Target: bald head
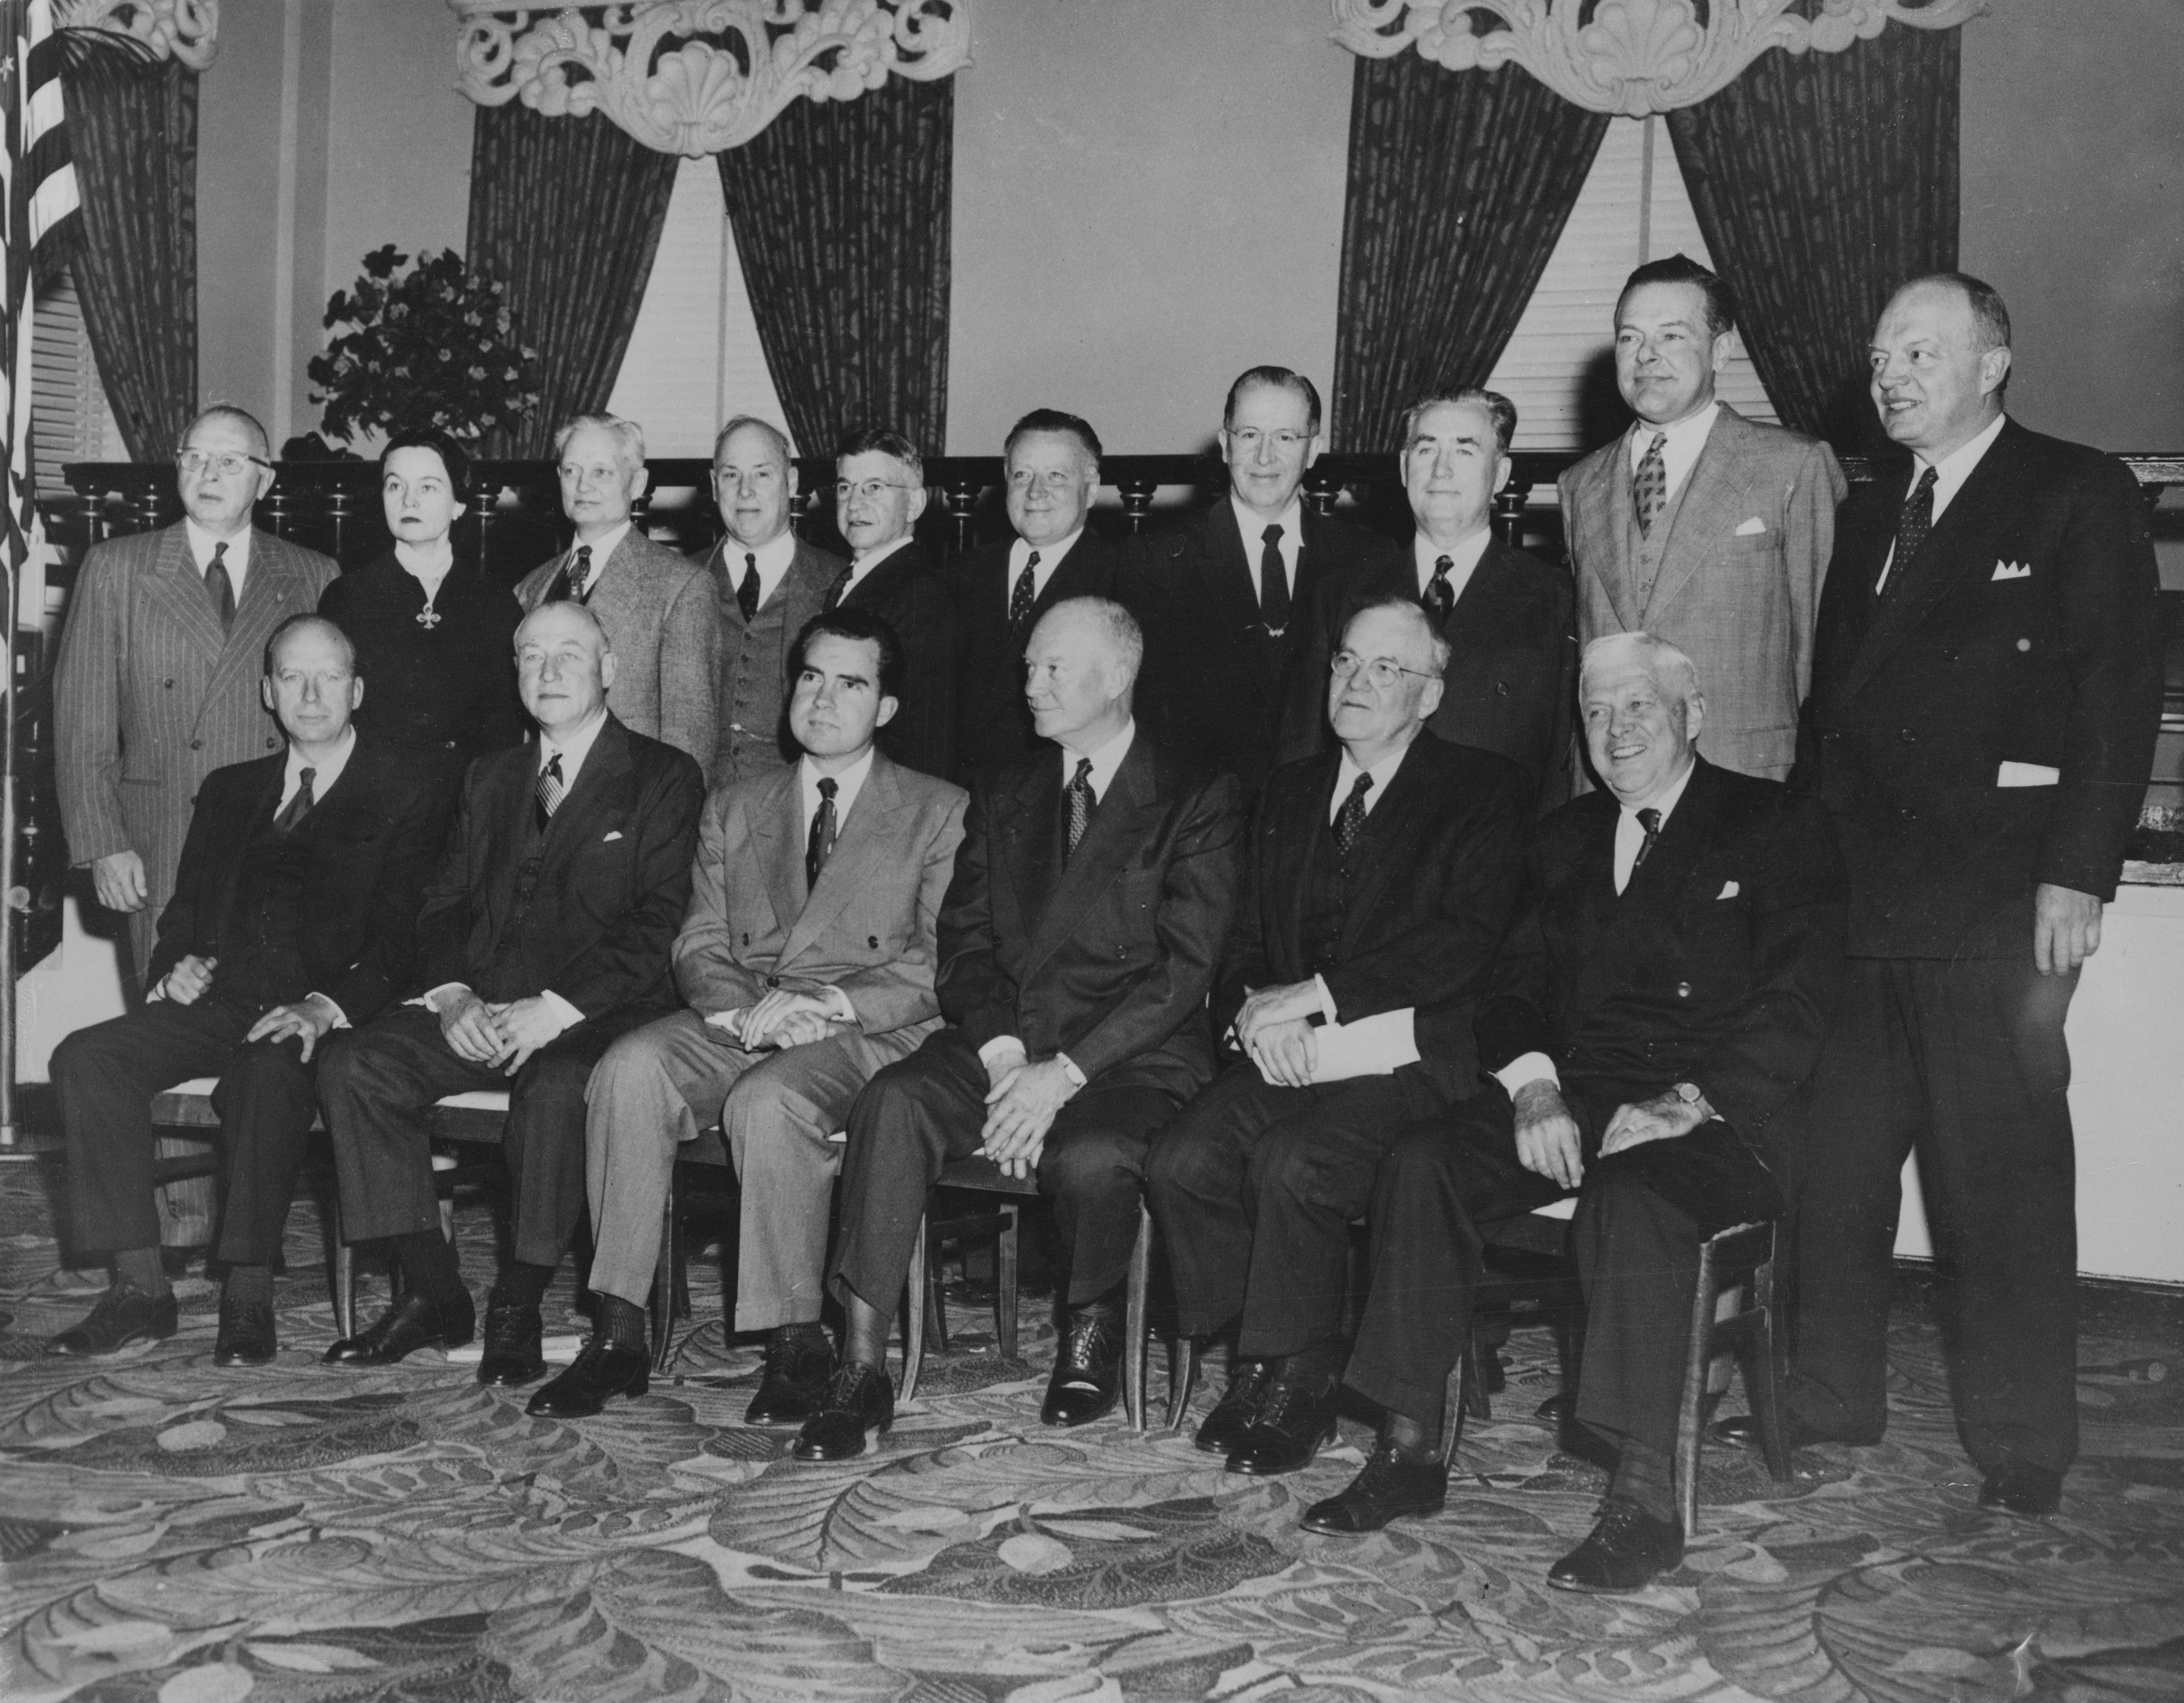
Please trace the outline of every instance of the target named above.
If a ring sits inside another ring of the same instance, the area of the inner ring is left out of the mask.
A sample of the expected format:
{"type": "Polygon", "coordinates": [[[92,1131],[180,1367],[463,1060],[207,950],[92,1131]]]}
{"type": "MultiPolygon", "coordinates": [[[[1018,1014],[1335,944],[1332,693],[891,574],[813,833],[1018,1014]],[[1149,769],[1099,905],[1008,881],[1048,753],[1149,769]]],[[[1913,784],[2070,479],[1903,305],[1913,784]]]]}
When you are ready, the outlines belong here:
{"type": "Polygon", "coordinates": [[[1937,274],[1912,281],[1898,291],[1883,311],[1869,347],[1870,391],[1885,433],[1931,465],[1984,432],[2001,413],[2011,359],[2008,313],[1992,288],[1964,274],[1937,274]]]}
{"type": "Polygon", "coordinates": [[[1055,605],[1034,628],[1026,652],[1028,701],[1038,733],[1078,755],[1089,755],[1118,734],[1131,719],[1134,684],[1143,658],[1144,638],[1138,623],[1121,604],[1100,597],[1065,599],[1055,605]]]}
{"type": "Polygon", "coordinates": [[[514,641],[520,694],[526,709],[547,736],[558,741],[581,730],[604,711],[607,693],[615,678],[616,660],[604,628],[590,611],[571,601],[543,603],[518,625],[514,641]]]}

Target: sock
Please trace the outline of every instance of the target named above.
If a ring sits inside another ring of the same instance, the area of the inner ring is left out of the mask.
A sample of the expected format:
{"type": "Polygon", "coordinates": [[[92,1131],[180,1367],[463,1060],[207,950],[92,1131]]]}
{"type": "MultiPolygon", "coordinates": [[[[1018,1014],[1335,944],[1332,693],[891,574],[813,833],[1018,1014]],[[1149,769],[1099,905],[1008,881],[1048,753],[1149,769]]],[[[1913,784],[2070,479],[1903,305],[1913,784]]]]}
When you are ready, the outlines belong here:
{"type": "MultiPolygon", "coordinates": [[[[610,1347],[642,1349],[649,1344],[646,1309],[617,1296],[598,1292],[594,1298],[594,1338],[610,1347]]],[[[540,1268],[519,1266],[515,1270],[535,1270],[540,1268]]]]}
{"type": "Polygon", "coordinates": [[[1429,1463],[1437,1460],[1441,1423],[1439,1413],[1425,1418],[1418,1418],[1390,1410],[1384,1410],[1379,1432],[1380,1443],[1395,1447],[1406,1459],[1414,1462],[1429,1463]]]}
{"type": "Polygon", "coordinates": [[[435,1304],[448,1304],[465,1294],[454,1248],[435,1229],[390,1237],[390,1247],[407,1282],[435,1304]]]}
{"type": "Polygon", "coordinates": [[[223,1288],[223,1298],[242,1304],[270,1305],[273,1291],[272,1274],[269,1265],[234,1265],[230,1267],[223,1288]]]}
{"type": "Polygon", "coordinates": [[[160,1250],[157,1248],[122,1250],[114,1253],[111,1262],[116,1287],[127,1288],[154,1299],[164,1299],[170,1293],[170,1286],[163,1269],[160,1250]]]}
{"type": "Polygon", "coordinates": [[[495,1285],[494,1296],[499,1304],[535,1309],[539,1306],[554,1276],[556,1268],[511,1260],[503,1270],[495,1285]]]}
{"type": "Polygon", "coordinates": [[[1672,1458],[1666,1453],[1626,1438],[1608,1489],[1610,1497],[1630,1500],[1654,1519],[1672,1522],[1677,1518],[1674,1486],[1672,1458]]]}

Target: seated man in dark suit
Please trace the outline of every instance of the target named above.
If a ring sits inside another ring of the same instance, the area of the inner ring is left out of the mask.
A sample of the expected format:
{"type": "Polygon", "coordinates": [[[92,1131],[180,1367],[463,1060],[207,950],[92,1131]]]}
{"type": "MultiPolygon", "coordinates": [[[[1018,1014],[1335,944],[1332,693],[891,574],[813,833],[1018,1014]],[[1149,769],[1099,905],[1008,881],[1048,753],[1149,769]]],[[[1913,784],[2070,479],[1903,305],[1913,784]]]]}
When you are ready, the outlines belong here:
{"type": "Polygon", "coordinates": [[[985,768],[1014,762],[1047,745],[1034,734],[1023,688],[1023,649],[1036,623],[1057,602],[1083,595],[1117,598],[1123,554],[1088,526],[1089,511],[1100,483],[1100,441],[1087,422],[1056,410],[1040,409],[1026,415],[1012,427],[1005,446],[1005,501],[1015,537],[978,548],[954,567],[959,638],[958,755],[967,777],[985,768]]]}
{"type": "Polygon", "coordinates": [[[432,863],[437,794],[427,776],[354,733],[350,717],[364,695],[351,644],[334,623],[308,613],[281,622],[266,644],[262,695],[287,736],[286,752],[214,770],[201,786],[152,959],[148,1002],[138,1010],[70,1036],[54,1053],[52,1068],[68,1148],[72,1246],[111,1254],[116,1281],[86,1320],[49,1341],[53,1354],[86,1356],[174,1334],[177,1307],[162,1269],[153,1191],[150,1097],[192,1075],[217,1074],[223,1153],[220,1225],[212,1258],[228,1265],[214,1357],[220,1365],[264,1364],[276,1350],[270,1280],[304,1142],[316,1113],[313,1054],[331,1029],[374,1018],[410,975],[418,896],[432,863]]]}
{"type": "Polygon", "coordinates": [[[1589,1312],[1576,1417],[1619,1451],[1609,1494],[1592,1534],[1550,1572],[1551,1584],[1585,1592],[1634,1590],[1680,1562],[1684,1549],[1670,1474],[1700,1242],[1721,1229],[1780,1212],[1804,1128],[1798,1089],[1814,1068],[1840,970],[1845,896],[1832,841],[1780,784],[1716,768],[1696,754],[1705,704],[1688,657],[1642,633],[1596,639],[1583,658],[1580,701],[1590,755],[1607,788],[1565,804],[1538,829],[1528,909],[1512,932],[1476,1025],[1477,1058],[1494,1079],[1455,1114],[1411,1127],[1384,1161],[1369,1218],[1373,1256],[1368,1307],[1346,1381],[1385,1410],[1379,1446],[1350,1488],[1306,1511],[1309,1530],[1355,1533],[1442,1506],[1447,1471],[1435,1454],[1444,1381],[1462,1350],[1479,1279],[1485,1227],[1584,1187],[1572,1233],[1589,1312]]]}
{"type": "Polygon", "coordinates": [[[1123,1285],[1137,1233],[1144,1156],[1153,1131],[1212,1074],[1204,1002],[1234,902],[1239,818],[1236,782],[1174,760],[1137,731],[1130,707],[1144,639],[1119,603],[1082,597],[1059,603],[1033,630],[1028,694],[1039,733],[1061,747],[977,779],[956,868],[939,919],[938,995],[947,1026],[872,1079],[852,1108],[832,1287],[847,1313],[842,1363],[795,1445],[800,1460],[838,1460],[862,1453],[868,1432],[892,1423],[884,1343],[928,1192],[947,1160],[979,1153],[1016,1177],[1035,1173],[1053,1203],[1066,1264],[1064,1332],[1041,1417],[1049,1424],[1082,1425],[1111,1410],[1119,1392],[1123,1285]]]}
{"type": "Polygon", "coordinates": [[[478,758],[467,775],[455,826],[419,917],[418,996],[337,1044],[322,1069],[321,1094],[335,1150],[345,1233],[352,1243],[387,1239],[408,1286],[401,1299],[370,1326],[326,1350],[330,1364],[391,1365],[421,1346],[459,1347],[472,1337],[475,1314],[451,1245],[441,1234],[430,1161],[431,1110],[443,1096],[504,1087],[510,1096],[503,1149],[511,1181],[511,1253],[489,1304],[480,1382],[514,1386],[543,1375],[539,1304],[584,1209],[584,1089],[593,1066],[615,1038],[675,1008],[668,954],[688,900],[704,779],[688,754],[629,730],[605,707],[616,669],[604,628],[587,608],[560,601],[535,609],[515,633],[519,690],[539,740],[478,758]]]}
{"type": "Polygon", "coordinates": [[[1421,399],[1407,414],[1400,470],[1417,528],[1408,551],[1356,573],[1348,586],[1323,579],[1313,590],[1303,665],[1293,678],[1284,725],[1284,747],[1297,751],[1327,744],[1323,672],[1350,611],[1392,593],[1417,598],[1450,650],[1440,700],[1429,729],[1444,740],[1497,752],[1522,766],[1549,806],[1566,796],[1576,662],[1574,597],[1569,574],[1501,543],[1491,532],[1491,500],[1511,474],[1508,446],[1518,419],[1514,405],[1496,392],[1473,389],[1421,399]]]}
{"type": "Polygon", "coordinates": [[[1246,852],[1240,902],[1213,1000],[1213,1024],[1234,1045],[1224,1074],[1157,1138],[1149,1169],[1150,1198],[1175,1279],[1182,1331],[1203,1338],[1237,1325],[1237,1366],[1228,1393],[1200,1428],[1196,1443],[1240,1473],[1279,1473],[1307,1465],[1332,1424],[1343,1359],[1341,1317],[1351,1220],[1364,1210],[1381,1156],[1402,1125],[1468,1097],[1478,1073],[1468,1045],[1425,1047],[1421,1038],[1441,1030],[1468,1042],[1470,1013],[1517,903],[1534,788],[1507,758],[1443,742],[1426,731],[1440,699],[1447,648],[1414,598],[1399,594],[1360,610],[1346,626],[1324,695],[1340,748],[1274,771],[1262,793],[1246,852]]]}

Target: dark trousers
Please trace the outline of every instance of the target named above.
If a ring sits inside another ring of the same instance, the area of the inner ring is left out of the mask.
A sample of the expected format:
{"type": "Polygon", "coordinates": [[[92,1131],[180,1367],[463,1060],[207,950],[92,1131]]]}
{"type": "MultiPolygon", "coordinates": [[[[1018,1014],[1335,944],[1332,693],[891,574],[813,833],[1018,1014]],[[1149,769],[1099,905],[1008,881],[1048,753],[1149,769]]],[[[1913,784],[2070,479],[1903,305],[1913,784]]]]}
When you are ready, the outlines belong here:
{"type": "Polygon", "coordinates": [[[51,1073],[61,1110],[68,1158],[72,1246],[86,1254],[156,1248],[161,1240],[152,1181],[155,1142],[149,1103],[154,1095],[193,1076],[219,1075],[213,1103],[221,1121],[219,1226],[212,1257],[231,1264],[270,1265],[278,1254],[304,1145],[317,1110],[313,1064],[303,1063],[298,1041],[245,1042],[244,1037],[265,1007],[222,997],[215,990],[191,1005],[161,1000],[69,1036],[53,1053],[51,1073]]]}
{"type": "Polygon", "coordinates": [[[465,1092],[502,1089],[511,1097],[502,1148],[511,1185],[514,1259],[522,1263],[558,1266],[585,1208],[585,1088],[593,1067],[611,1041],[654,1013],[587,1019],[533,1055],[513,1077],[458,1056],[443,1039],[437,1015],[421,1007],[404,1006],[334,1042],[321,1069],[321,1091],[334,1147],[345,1239],[353,1243],[437,1229],[439,1220],[430,1157],[431,1108],[443,1097],[465,1092]]]}
{"type": "MultiPolygon", "coordinates": [[[[947,1161],[971,1154],[979,1147],[989,1085],[984,1064],[959,1030],[948,1027],[928,1036],[916,1053],[875,1073],[851,1108],[842,1173],[839,1236],[828,1282],[838,1298],[851,1292],[885,1314],[892,1311],[901,1295],[927,1196],[947,1161]]],[[[1095,1077],[1061,1108],[1047,1136],[1036,1171],[1041,1192],[1050,1198],[1069,1271],[1067,1304],[1091,1301],[1123,1282],[1136,1238],[1146,1149],[1155,1131],[1174,1114],[1178,1097],[1165,1089],[1095,1077]]]]}
{"type": "Polygon", "coordinates": [[[1917,1153],[1929,1226],[1945,1280],[1943,1326],[1960,1435],[1970,1458],[1985,1471],[2010,1457],[2061,1472],[2076,1456],[2075,1167],[2064,1023],[2077,977],[2039,975],[2027,943],[2022,957],[2007,960],[1852,960],[1815,1080],[1814,1155],[1797,1206],[1797,1309],[1791,1406],[1807,1422],[1847,1438],[1878,1438],[1886,1422],[1886,1344],[1903,1160],[1917,1153]]]}
{"type": "Polygon", "coordinates": [[[1239,1353],[1253,1360],[1278,1357],[1340,1340],[1348,1266],[1349,1224],[1365,1211],[1382,1157],[1405,1124],[1434,1109],[1440,1096],[1416,1071],[1298,1089],[1269,1086],[1251,1064],[1233,1064],[1156,1140],[1148,1170],[1150,1200],[1175,1279],[1180,1327],[1187,1336],[1208,1337],[1240,1320],[1239,1353]]]}

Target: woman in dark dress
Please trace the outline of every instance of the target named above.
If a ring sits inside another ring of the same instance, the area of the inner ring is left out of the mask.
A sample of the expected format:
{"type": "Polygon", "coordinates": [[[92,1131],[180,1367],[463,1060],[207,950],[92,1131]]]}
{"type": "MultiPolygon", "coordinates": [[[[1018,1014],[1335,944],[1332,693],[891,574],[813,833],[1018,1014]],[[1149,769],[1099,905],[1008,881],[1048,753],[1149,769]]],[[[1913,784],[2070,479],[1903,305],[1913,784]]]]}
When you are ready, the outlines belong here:
{"type": "Polygon", "coordinates": [[[339,578],[323,592],[319,611],[346,631],[357,648],[365,693],[355,721],[374,738],[411,755],[436,774],[450,814],[471,757],[521,741],[527,729],[514,684],[513,636],[522,613],[510,587],[489,581],[479,566],[456,562],[449,530],[465,511],[469,460],[459,444],[437,431],[419,430],[393,436],[380,459],[386,521],[395,541],[391,553],[339,578]]]}

